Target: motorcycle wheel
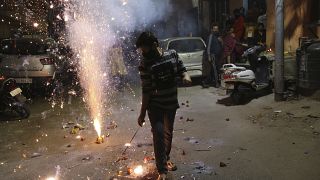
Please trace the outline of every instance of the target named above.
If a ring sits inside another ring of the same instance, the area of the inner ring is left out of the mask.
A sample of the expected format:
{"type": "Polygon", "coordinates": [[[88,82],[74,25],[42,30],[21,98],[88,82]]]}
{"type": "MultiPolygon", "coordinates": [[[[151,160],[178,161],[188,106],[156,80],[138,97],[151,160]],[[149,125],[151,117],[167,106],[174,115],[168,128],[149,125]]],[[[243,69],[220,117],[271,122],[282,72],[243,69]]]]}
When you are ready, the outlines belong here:
{"type": "Polygon", "coordinates": [[[241,93],[237,91],[233,91],[231,94],[231,98],[234,104],[235,103],[237,105],[241,105],[239,104],[243,103],[244,95],[241,93]]]}
{"type": "Polygon", "coordinates": [[[20,118],[25,119],[29,117],[30,115],[30,108],[25,104],[21,104],[17,105],[14,105],[12,108],[13,111],[17,113],[20,117],[20,118]]]}

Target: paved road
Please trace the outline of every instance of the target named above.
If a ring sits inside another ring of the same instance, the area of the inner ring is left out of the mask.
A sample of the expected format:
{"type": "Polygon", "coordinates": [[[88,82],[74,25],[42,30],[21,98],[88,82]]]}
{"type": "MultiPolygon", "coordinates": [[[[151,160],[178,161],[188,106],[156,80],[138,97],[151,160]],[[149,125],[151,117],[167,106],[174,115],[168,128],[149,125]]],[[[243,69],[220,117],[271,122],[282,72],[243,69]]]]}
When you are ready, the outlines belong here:
{"type": "MultiPolygon", "coordinates": [[[[214,88],[204,89],[198,86],[179,89],[181,107],[178,111],[175,126],[174,143],[172,151],[172,160],[177,163],[179,170],[173,173],[176,179],[255,179],[282,179],[320,179],[320,145],[319,140],[320,122],[319,101],[308,99],[278,103],[273,103],[273,95],[262,97],[242,106],[232,106],[222,91],[214,88]]],[[[94,144],[96,135],[84,104],[81,100],[74,99],[70,105],[65,104],[63,110],[58,106],[53,109],[47,101],[37,98],[31,106],[32,114],[29,119],[20,121],[1,114],[0,139],[0,169],[1,179],[44,179],[49,176],[57,176],[61,179],[108,179],[116,174],[120,170],[126,172],[128,167],[134,167],[142,163],[144,167],[153,167],[152,159],[147,165],[143,163],[144,157],[152,156],[152,140],[149,123],[139,131],[127,153],[128,160],[116,161],[124,149],[124,144],[129,141],[137,128],[136,119],[140,103],[139,90],[121,92],[113,98],[112,105],[107,107],[112,114],[106,117],[103,126],[103,133],[111,136],[102,144],[94,144]],[[67,125],[68,122],[73,123],[79,123],[86,128],[77,134],[85,138],[83,142],[75,137],[78,136],[69,133],[73,125],[67,125]],[[118,127],[114,129],[107,129],[108,124],[112,121],[116,121],[118,127]]]]}

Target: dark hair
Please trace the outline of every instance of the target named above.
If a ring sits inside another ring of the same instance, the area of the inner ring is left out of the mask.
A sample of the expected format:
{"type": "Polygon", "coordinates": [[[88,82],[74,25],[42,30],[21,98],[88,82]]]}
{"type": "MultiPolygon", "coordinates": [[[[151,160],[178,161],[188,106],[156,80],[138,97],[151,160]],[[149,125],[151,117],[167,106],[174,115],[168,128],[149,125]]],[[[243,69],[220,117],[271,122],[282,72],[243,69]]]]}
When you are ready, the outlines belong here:
{"type": "Polygon", "coordinates": [[[228,35],[230,31],[233,27],[231,26],[226,26],[224,30],[224,32],[223,36],[224,36],[228,35]]]}
{"type": "Polygon", "coordinates": [[[152,47],[154,43],[159,43],[158,40],[152,32],[145,32],[141,33],[136,42],[136,47],[139,48],[142,46],[145,46],[152,47]]]}
{"type": "Polygon", "coordinates": [[[233,12],[235,14],[240,14],[240,9],[234,9],[233,12]]]}
{"type": "Polygon", "coordinates": [[[259,23],[258,22],[257,27],[263,26],[261,27],[265,28],[263,23],[259,23]]]}
{"type": "Polygon", "coordinates": [[[215,22],[214,21],[211,25],[211,29],[212,28],[216,26],[220,27],[219,26],[219,24],[215,22]]]}

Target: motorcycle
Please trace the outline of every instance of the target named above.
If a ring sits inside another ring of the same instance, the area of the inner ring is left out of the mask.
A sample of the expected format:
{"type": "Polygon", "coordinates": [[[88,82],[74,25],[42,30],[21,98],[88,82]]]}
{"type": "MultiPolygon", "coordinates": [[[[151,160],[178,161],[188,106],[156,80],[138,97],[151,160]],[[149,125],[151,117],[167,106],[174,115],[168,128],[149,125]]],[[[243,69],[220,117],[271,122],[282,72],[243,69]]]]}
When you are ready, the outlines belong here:
{"type": "Polygon", "coordinates": [[[30,115],[30,110],[27,104],[26,105],[27,100],[25,96],[22,94],[22,90],[17,85],[15,80],[11,78],[5,78],[4,76],[0,76],[0,111],[4,111],[8,110],[17,114],[20,118],[24,119],[29,117],[30,115]]]}
{"type": "Polygon", "coordinates": [[[244,67],[238,66],[234,64],[224,64],[222,68],[223,73],[222,77],[226,87],[227,91],[231,93],[230,97],[235,104],[241,104],[249,100],[255,96],[259,96],[259,93],[270,92],[272,91],[272,84],[271,69],[272,67],[270,59],[266,56],[266,52],[262,48],[261,46],[254,46],[249,48],[243,53],[242,57],[247,59],[249,63],[249,67],[244,67]]]}

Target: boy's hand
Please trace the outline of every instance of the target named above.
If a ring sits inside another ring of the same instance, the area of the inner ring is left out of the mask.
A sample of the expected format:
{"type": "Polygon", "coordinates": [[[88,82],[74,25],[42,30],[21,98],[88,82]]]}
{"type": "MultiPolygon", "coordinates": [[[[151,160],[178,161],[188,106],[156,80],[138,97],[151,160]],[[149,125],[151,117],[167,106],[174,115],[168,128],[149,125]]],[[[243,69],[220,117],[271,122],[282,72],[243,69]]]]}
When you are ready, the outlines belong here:
{"type": "Polygon", "coordinates": [[[189,85],[188,86],[192,84],[192,81],[190,77],[187,73],[186,71],[183,75],[183,79],[181,80],[183,80],[183,84],[185,85],[189,85]]]}
{"type": "Polygon", "coordinates": [[[138,124],[141,128],[144,124],[145,122],[145,114],[140,114],[138,118],[138,124]]]}

